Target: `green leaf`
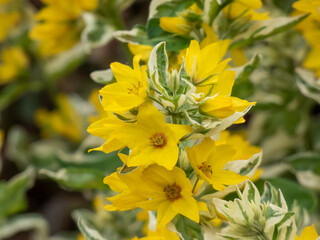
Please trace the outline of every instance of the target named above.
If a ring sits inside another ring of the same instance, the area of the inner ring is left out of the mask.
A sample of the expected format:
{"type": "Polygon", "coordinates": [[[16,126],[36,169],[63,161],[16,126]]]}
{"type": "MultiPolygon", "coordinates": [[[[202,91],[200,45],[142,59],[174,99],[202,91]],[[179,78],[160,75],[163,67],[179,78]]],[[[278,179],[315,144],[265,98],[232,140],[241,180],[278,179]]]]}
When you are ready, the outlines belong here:
{"type": "Polygon", "coordinates": [[[168,0],[153,0],[151,4],[150,5],[150,9],[149,18],[153,18],[157,17],[158,18],[166,16],[175,16],[177,12],[181,12],[185,10],[194,3],[198,1],[196,0],[176,0],[172,1],[168,0]]]}
{"type": "Polygon", "coordinates": [[[261,40],[266,38],[288,30],[296,25],[308,16],[308,14],[300,16],[292,17],[280,17],[262,21],[256,21],[243,33],[238,35],[234,38],[232,43],[229,48],[231,49],[248,45],[256,41],[261,40]]]}
{"type": "Polygon", "coordinates": [[[66,168],[63,168],[55,172],[46,169],[42,169],[38,172],[50,178],[58,183],[63,186],[67,188],[79,190],[84,189],[106,189],[106,187],[103,183],[104,174],[100,171],[95,169],[87,168],[75,168],[70,167],[66,168]]]}
{"type": "Polygon", "coordinates": [[[257,204],[260,203],[260,195],[258,190],[255,186],[251,181],[248,181],[243,192],[243,196],[249,201],[247,202],[253,202],[257,204]]]}
{"type": "Polygon", "coordinates": [[[155,78],[155,81],[159,81],[159,82],[163,87],[168,88],[169,75],[168,70],[168,65],[169,65],[168,61],[168,57],[166,51],[166,44],[165,42],[161,42],[153,48],[152,52],[151,52],[148,64],[150,75],[153,78],[155,78]]]}
{"type": "Polygon", "coordinates": [[[273,201],[276,197],[277,198],[278,191],[277,190],[274,186],[269,183],[271,182],[265,181],[264,184],[264,188],[263,195],[261,197],[261,202],[265,202],[263,203],[269,202],[273,203],[273,201]]]}
{"type": "Polygon", "coordinates": [[[298,76],[297,81],[297,85],[302,94],[309,98],[313,99],[314,100],[318,102],[316,103],[320,103],[320,86],[319,81],[316,77],[314,73],[308,70],[300,68],[299,67],[296,71],[296,72],[298,76]]]}
{"type": "Polygon", "coordinates": [[[278,7],[289,15],[292,10],[292,4],[297,0],[280,0],[282,1],[276,0],[274,0],[272,1],[274,5],[278,7]]]}
{"type": "Polygon", "coordinates": [[[309,152],[303,152],[291,156],[285,159],[285,163],[286,162],[297,171],[311,171],[315,173],[316,174],[320,175],[320,154],[309,152]]]}
{"type": "Polygon", "coordinates": [[[84,221],[84,220],[80,218],[77,223],[78,226],[81,232],[85,237],[86,240],[107,240],[106,238],[102,237],[100,233],[95,229],[84,221]]]}
{"type": "Polygon", "coordinates": [[[148,20],[146,28],[147,30],[148,37],[151,38],[159,36],[164,33],[164,30],[159,26],[160,22],[159,18],[152,18],[148,20]]]}
{"type": "Polygon", "coordinates": [[[210,25],[212,25],[212,24],[214,20],[222,9],[227,5],[231,3],[234,0],[204,0],[203,15],[203,21],[210,25]]]}
{"type": "Polygon", "coordinates": [[[72,48],[68,51],[62,53],[50,59],[50,60],[46,62],[44,66],[44,70],[45,74],[50,81],[54,81],[58,80],[63,76],[72,71],[83,63],[87,52],[85,47],[84,47],[82,43],[79,43],[72,48]]]}
{"type": "Polygon", "coordinates": [[[93,151],[88,154],[88,150],[101,144],[101,140],[93,136],[89,135],[85,138],[84,138],[79,147],[75,150],[69,146],[59,139],[47,139],[34,141],[30,138],[25,130],[19,127],[14,127],[9,132],[7,140],[8,143],[7,148],[7,155],[17,164],[19,168],[24,168],[27,166],[31,165],[37,169],[47,169],[52,171],[56,171],[61,168],[73,167],[74,168],[89,168],[98,170],[104,173],[110,173],[115,171],[119,167],[123,165],[117,154],[117,152],[106,154],[100,151],[93,151]]]}
{"type": "Polygon", "coordinates": [[[42,240],[47,239],[48,234],[49,232],[48,225],[44,218],[41,215],[37,214],[22,214],[13,217],[5,221],[0,225],[1,233],[1,238],[7,239],[8,238],[12,237],[19,232],[33,230],[32,239],[37,240],[42,240]]]}
{"type": "Polygon", "coordinates": [[[111,173],[115,171],[118,167],[122,166],[122,163],[118,156],[118,152],[117,151],[106,154],[100,151],[94,151],[89,153],[87,152],[77,152],[79,151],[70,154],[68,153],[63,153],[57,154],[56,161],[59,165],[61,167],[85,168],[89,168],[98,170],[104,173],[111,173]]]}
{"type": "Polygon", "coordinates": [[[142,44],[148,42],[148,38],[146,30],[144,26],[139,25],[135,25],[131,30],[126,30],[118,31],[114,32],[114,37],[118,40],[122,42],[136,44],[142,44]]]}
{"type": "Polygon", "coordinates": [[[88,48],[89,51],[92,47],[93,48],[102,46],[106,44],[112,39],[113,35],[113,33],[115,30],[114,26],[110,24],[107,20],[99,16],[92,13],[85,13],[83,16],[85,27],[82,33],[81,38],[82,41],[88,48]]]}
{"type": "Polygon", "coordinates": [[[95,228],[95,225],[93,219],[95,217],[92,212],[83,209],[79,209],[72,212],[72,217],[77,223],[78,227],[80,231],[85,237],[86,240],[107,240],[106,238],[102,237],[102,236],[99,231],[95,228]]]}
{"type": "Polygon", "coordinates": [[[112,70],[110,69],[106,69],[108,70],[103,70],[95,71],[90,74],[91,79],[97,83],[107,85],[105,84],[109,84],[114,81],[114,76],[112,70]]]}
{"type": "MultiPolygon", "coordinates": [[[[307,189],[301,186],[295,182],[294,181],[282,178],[274,178],[270,179],[264,179],[267,181],[271,183],[276,189],[280,189],[286,201],[289,208],[290,210],[292,207],[295,200],[299,206],[304,208],[308,210],[310,212],[314,211],[315,207],[317,206],[318,202],[317,198],[314,192],[307,189]]],[[[264,181],[258,181],[256,185],[261,189],[263,182],[264,181]]]]}
{"type": "Polygon", "coordinates": [[[28,169],[12,178],[9,182],[5,183],[1,183],[0,188],[0,218],[14,213],[22,210],[25,206],[25,199],[24,201],[26,191],[33,185],[34,181],[35,173],[32,168],[28,168],[28,169]]]}
{"type": "Polygon", "coordinates": [[[181,215],[179,215],[174,219],[176,228],[177,230],[182,236],[184,240],[191,240],[195,239],[200,240],[204,240],[203,234],[201,228],[201,226],[197,223],[181,215]]]}
{"type": "Polygon", "coordinates": [[[236,72],[236,82],[246,81],[257,67],[258,67],[260,62],[262,58],[262,56],[258,54],[255,54],[251,59],[249,62],[242,66],[235,68],[230,69],[236,72]]]}
{"type": "Polygon", "coordinates": [[[0,94],[0,111],[4,110],[5,108],[15,101],[21,97],[26,93],[30,91],[37,91],[41,89],[41,83],[40,83],[36,81],[32,82],[23,81],[21,82],[15,82],[8,84],[1,89],[0,94]]]}
{"type": "Polygon", "coordinates": [[[163,41],[166,42],[166,47],[168,51],[176,51],[176,52],[186,48],[189,46],[190,39],[174,35],[169,33],[165,33],[160,36],[155,37],[153,38],[149,38],[147,31],[145,27],[140,25],[135,25],[134,28],[128,31],[117,31],[114,33],[114,37],[120,41],[122,42],[135,44],[144,45],[154,46],[158,44],[163,41]]]}

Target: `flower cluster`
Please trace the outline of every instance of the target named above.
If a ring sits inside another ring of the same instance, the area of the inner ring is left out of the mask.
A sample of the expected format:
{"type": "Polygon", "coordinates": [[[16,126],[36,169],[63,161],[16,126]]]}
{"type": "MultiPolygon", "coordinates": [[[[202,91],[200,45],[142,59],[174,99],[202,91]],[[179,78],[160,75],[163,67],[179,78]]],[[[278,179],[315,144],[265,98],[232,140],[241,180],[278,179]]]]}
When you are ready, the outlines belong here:
{"type": "Polygon", "coordinates": [[[30,38],[40,42],[39,50],[42,55],[48,56],[60,53],[73,47],[80,39],[80,34],[84,27],[84,24],[81,18],[82,11],[92,11],[98,7],[98,0],[85,1],[71,0],[56,0],[54,1],[42,1],[47,5],[39,11],[35,17],[37,21],[30,34],[30,38]]]}
{"type": "Polygon", "coordinates": [[[69,239],[196,240],[319,240],[320,219],[319,215],[320,149],[319,105],[320,101],[320,68],[319,53],[320,0],[264,1],[260,0],[45,0],[0,0],[0,109],[4,111],[0,118],[0,239],[15,239],[17,233],[24,231],[21,236],[37,240],[50,239],[69,239]],[[91,204],[91,209],[73,209],[71,214],[81,233],[72,228],[53,224],[68,222],[71,208],[91,204]],[[49,179],[67,191],[46,187],[49,179]],[[111,68],[90,73],[92,69],[103,68],[106,60],[111,68]],[[49,229],[61,229],[53,236],[49,236],[49,229]],[[44,210],[45,214],[30,213],[35,206],[38,213],[44,210]],[[10,180],[6,179],[18,171],[22,171],[10,180]],[[31,198],[32,210],[26,205],[31,198]],[[38,201],[39,192],[45,195],[38,201]],[[68,190],[79,192],[69,195],[68,190]]]}
{"type": "Polygon", "coordinates": [[[179,214],[197,223],[209,222],[217,217],[213,210],[214,205],[207,200],[208,194],[225,191],[225,189],[241,183],[253,176],[260,162],[261,153],[259,148],[251,146],[239,136],[230,134],[223,130],[234,123],[244,122],[243,116],[254,103],[231,96],[235,73],[226,69],[229,59],[222,60],[228,42],[214,43],[201,49],[197,41],[192,41],[184,57],[180,69],[170,69],[164,42],[153,48],[147,66],[139,66],[140,56],[134,56],[132,68],[119,63],[111,63],[111,69],[117,82],[105,86],[100,90],[101,104],[107,115],[89,126],[88,130],[91,134],[102,137],[105,141],[102,146],[95,149],[108,153],[117,150],[124,165],[104,180],[117,195],[107,199],[112,203],[106,206],[107,210],[120,211],[138,208],[155,212],[157,216],[157,227],[159,231],[167,226],[179,214]],[[131,150],[128,156],[122,152],[125,146],[131,150]],[[214,52],[215,56],[208,56],[214,52]]]}

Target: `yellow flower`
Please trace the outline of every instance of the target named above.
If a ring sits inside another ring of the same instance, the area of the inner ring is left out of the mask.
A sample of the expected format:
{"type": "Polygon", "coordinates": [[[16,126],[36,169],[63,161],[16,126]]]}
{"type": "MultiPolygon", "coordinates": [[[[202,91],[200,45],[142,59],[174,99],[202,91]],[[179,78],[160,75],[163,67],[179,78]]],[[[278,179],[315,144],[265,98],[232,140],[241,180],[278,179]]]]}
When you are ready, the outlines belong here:
{"type": "Polygon", "coordinates": [[[165,227],[164,227],[160,229],[158,228],[154,231],[149,230],[147,236],[141,238],[135,237],[130,240],[178,240],[180,239],[177,234],[171,231],[170,231],[165,227]]]}
{"type": "MultiPolygon", "coordinates": [[[[301,31],[303,35],[306,39],[310,45],[314,46],[318,46],[320,45],[318,40],[320,36],[320,31],[318,25],[319,27],[320,21],[320,14],[318,15],[316,15],[312,14],[301,22],[295,27],[297,30],[301,31]]],[[[295,11],[294,11],[292,15],[294,16],[303,14],[305,12],[295,11]]],[[[319,6],[320,8],[320,3],[319,6]]]]}
{"type": "Polygon", "coordinates": [[[236,152],[233,157],[233,160],[244,160],[248,159],[253,155],[259,153],[261,150],[261,148],[255,146],[251,146],[248,141],[246,141],[242,135],[238,134],[232,134],[228,131],[222,131],[218,140],[216,140],[216,146],[217,146],[225,144],[233,146],[235,148],[236,152]]]}
{"type": "Polygon", "coordinates": [[[30,32],[30,38],[34,40],[39,41],[40,44],[39,49],[40,53],[44,56],[49,56],[57,54],[67,50],[71,48],[79,41],[80,37],[80,32],[78,28],[71,23],[65,22],[66,23],[46,22],[38,23],[30,32]]]}
{"type": "Polygon", "coordinates": [[[85,238],[82,234],[78,234],[77,236],[77,240],[85,240],[85,238]]]}
{"type": "Polygon", "coordinates": [[[161,229],[174,218],[177,214],[181,214],[194,221],[199,223],[199,211],[197,201],[192,196],[192,186],[190,182],[187,178],[183,170],[175,166],[171,171],[157,165],[151,165],[143,171],[142,176],[143,178],[140,184],[139,193],[146,197],[149,200],[139,203],[139,207],[140,207],[146,210],[157,211],[157,227],[161,229]]]}
{"type": "Polygon", "coordinates": [[[231,4],[227,5],[223,10],[224,14],[229,18],[233,19],[237,17],[241,16],[241,18],[247,18],[250,20],[264,20],[269,19],[269,12],[261,13],[254,11],[262,7],[262,1],[260,0],[249,0],[251,1],[245,0],[234,0],[231,4]]]}
{"type": "Polygon", "coordinates": [[[255,104],[254,102],[250,102],[231,96],[231,93],[234,82],[235,76],[235,71],[225,71],[219,75],[219,78],[215,85],[210,89],[210,93],[211,97],[200,106],[200,110],[205,113],[217,118],[222,119],[226,118],[232,115],[236,112],[242,112],[250,106],[255,104]]]}
{"type": "Polygon", "coordinates": [[[106,205],[104,208],[109,211],[123,211],[132,209],[136,208],[139,202],[142,202],[148,200],[135,189],[140,186],[135,186],[136,182],[140,182],[141,176],[141,169],[137,169],[127,174],[119,174],[120,168],[118,168],[117,172],[113,173],[107,177],[104,178],[103,183],[109,185],[112,191],[120,193],[112,197],[107,198],[108,202],[109,201],[113,203],[110,205],[106,205]]]}
{"type": "Polygon", "coordinates": [[[17,4],[15,0],[4,0],[6,1],[1,0],[0,3],[0,42],[4,41],[10,34],[20,21],[21,19],[21,14],[19,13],[18,2],[17,4]]]}
{"type": "Polygon", "coordinates": [[[55,55],[71,48],[80,40],[80,34],[83,28],[83,24],[79,18],[83,10],[84,11],[92,11],[99,5],[97,0],[88,1],[80,0],[41,0],[48,5],[39,11],[35,18],[38,21],[30,32],[30,38],[31,38],[40,42],[40,53],[46,56],[55,55]]]}
{"type": "Polygon", "coordinates": [[[0,30],[0,42],[2,42],[9,34],[13,27],[14,28],[16,26],[20,19],[20,14],[16,12],[9,12],[7,13],[0,11],[0,23],[1,21],[0,30]]]}
{"type": "Polygon", "coordinates": [[[174,167],[178,159],[179,151],[178,145],[181,138],[187,134],[192,132],[192,127],[184,125],[168,124],[165,122],[165,118],[155,107],[150,104],[147,104],[140,106],[137,118],[137,123],[124,125],[125,126],[112,134],[114,138],[122,142],[132,150],[127,161],[127,166],[141,166],[156,163],[170,170],[174,167]]]}
{"type": "Polygon", "coordinates": [[[308,12],[314,14],[312,15],[320,16],[320,12],[319,9],[320,5],[320,1],[318,0],[300,0],[293,3],[292,7],[300,11],[304,12],[308,12]]]}
{"type": "Polygon", "coordinates": [[[193,28],[193,27],[186,19],[179,17],[161,17],[160,20],[160,27],[166,31],[169,32],[174,33],[178,35],[185,35],[189,33],[193,28]]]}
{"type": "Polygon", "coordinates": [[[14,47],[10,47],[3,49],[1,53],[0,68],[0,85],[4,84],[10,81],[11,81],[19,75],[23,69],[24,69],[28,66],[29,62],[26,54],[22,48],[15,46],[14,47]]]}
{"type": "Polygon", "coordinates": [[[141,55],[141,60],[148,63],[149,57],[153,48],[152,46],[147,45],[143,45],[128,43],[129,50],[130,50],[133,55],[141,55]]]}
{"type": "Polygon", "coordinates": [[[106,86],[99,91],[102,96],[102,103],[104,110],[108,111],[119,112],[123,112],[129,110],[142,104],[146,100],[147,96],[147,90],[148,86],[147,79],[146,67],[144,66],[140,67],[139,62],[141,57],[139,55],[134,57],[133,62],[133,69],[128,66],[122,64],[117,62],[111,64],[110,66],[117,81],[117,82],[106,86]]]}
{"type": "Polygon", "coordinates": [[[226,185],[233,185],[244,181],[249,178],[246,176],[242,176],[234,172],[227,170],[223,169],[226,164],[230,161],[234,160],[234,156],[236,153],[236,149],[232,145],[224,144],[216,146],[215,141],[209,138],[205,138],[200,144],[196,145],[191,148],[187,147],[186,149],[189,161],[198,176],[202,179],[208,182],[212,185],[214,189],[221,191],[226,188],[226,185]]]}
{"type": "MultiPolygon", "coordinates": [[[[218,37],[212,28],[207,24],[206,23],[202,23],[202,25],[201,25],[205,33],[206,37],[201,41],[200,46],[201,49],[208,45],[219,41],[218,37]]],[[[223,56],[225,54],[224,52],[223,56]]]]}
{"type": "Polygon", "coordinates": [[[41,134],[42,132],[43,137],[55,136],[56,135],[61,135],[75,142],[81,141],[83,137],[82,126],[83,123],[81,118],[78,114],[74,109],[68,99],[65,95],[58,95],[56,100],[57,110],[49,112],[45,109],[39,109],[35,114],[35,120],[41,129],[41,134]]]}
{"type": "Polygon", "coordinates": [[[303,66],[307,68],[315,71],[318,78],[319,76],[320,78],[320,46],[316,46],[318,47],[313,47],[308,54],[303,64],[303,66]]]}
{"type": "Polygon", "coordinates": [[[229,46],[230,40],[225,40],[210,44],[201,49],[200,48],[199,44],[196,40],[192,40],[189,47],[186,52],[185,61],[187,72],[191,79],[194,84],[198,86],[206,86],[212,84],[216,82],[218,78],[218,74],[224,71],[228,63],[232,59],[228,59],[221,61],[226,52],[229,46]],[[210,61],[207,60],[210,59],[210,61]]]}
{"type": "Polygon", "coordinates": [[[104,110],[101,104],[100,100],[99,91],[96,89],[92,91],[89,97],[90,104],[91,103],[94,107],[95,109],[98,114],[99,115],[91,116],[89,118],[89,122],[92,123],[101,119],[104,117],[107,117],[107,113],[104,110]]]}
{"type": "Polygon", "coordinates": [[[300,237],[296,236],[295,239],[296,240],[317,240],[318,236],[318,235],[314,226],[315,225],[311,225],[313,226],[305,227],[300,237]]]}
{"type": "Polygon", "coordinates": [[[198,23],[198,21],[194,21],[194,22],[191,21],[187,18],[188,14],[196,14],[200,16],[202,14],[202,10],[194,3],[183,13],[179,16],[175,17],[161,17],[160,20],[160,27],[166,31],[169,32],[179,35],[185,35],[191,32],[195,27],[198,23]]]}
{"type": "Polygon", "coordinates": [[[88,127],[87,131],[91,134],[95,136],[98,136],[102,138],[107,141],[103,144],[103,145],[97,148],[91,149],[92,150],[102,151],[106,153],[109,153],[116,150],[121,149],[125,147],[125,144],[118,140],[113,137],[113,133],[122,128],[127,124],[116,117],[111,113],[110,112],[107,116],[93,123],[88,127]]]}
{"type": "Polygon", "coordinates": [[[192,196],[192,186],[182,169],[175,167],[171,170],[167,170],[166,168],[156,165],[151,165],[146,168],[138,168],[131,172],[126,174],[114,173],[104,179],[104,183],[109,185],[112,190],[120,193],[117,195],[106,199],[112,202],[112,204],[105,206],[105,209],[112,211],[127,210],[139,207],[146,210],[157,211],[157,228],[160,229],[164,228],[177,214],[181,214],[189,218],[194,221],[199,222],[199,211],[197,202],[192,196]]]}
{"type": "Polygon", "coordinates": [[[244,51],[243,48],[233,48],[235,49],[231,49],[232,60],[235,66],[240,66],[244,65],[247,61],[247,59],[244,51]]]}
{"type": "Polygon", "coordinates": [[[180,239],[177,234],[173,232],[168,230],[167,227],[160,228],[158,227],[154,230],[149,229],[148,224],[149,226],[149,216],[148,211],[145,210],[139,213],[138,212],[137,218],[138,220],[145,221],[145,224],[142,230],[142,233],[148,237],[141,238],[139,239],[148,240],[154,239],[159,240],[178,240],[180,239]]]}
{"type": "Polygon", "coordinates": [[[312,14],[296,26],[296,29],[302,32],[303,35],[311,47],[310,51],[307,56],[303,64],[303,66],[314,71],[319,78],[320,76],[320,60],[319,62],[320,44],[319,42],[320,34],[319,26],[320,22],[320,14],[318,9],[320,8],[320,1],[314,0],[316,1],[306,0],[302,0],[294,3],[293,7],[298,10],[293,13],[293,15],[297,15],[302,13],[306,13],[310,12],[312,14]]]}

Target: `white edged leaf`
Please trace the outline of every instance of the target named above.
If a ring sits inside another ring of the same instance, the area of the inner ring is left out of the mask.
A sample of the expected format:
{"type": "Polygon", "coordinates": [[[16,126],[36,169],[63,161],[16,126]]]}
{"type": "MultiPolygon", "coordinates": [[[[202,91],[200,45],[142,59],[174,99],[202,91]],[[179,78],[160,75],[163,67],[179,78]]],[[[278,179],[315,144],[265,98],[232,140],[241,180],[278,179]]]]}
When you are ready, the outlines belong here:
{"type": "Polygon", "coordinates": [[[297,81],[297,85],[302,94],[309,98],[310,98],[316,101],[320,104],[320,78],[317,78],[314,73],[308,70],[300,68],[296,68],[296,72],[298,76],[297,81]]]}
{"type": "Polygon", "coordinates": [[[44,175],[59,183],[61,185],[68,188],[73,189],[106,189],[102,181],[104,177],[104,173],[96,169],[88,168],[66,167],[68,168],[61,168],[56,172],[45,169],[39,169],[39,173],[44,175]]]}
{"type": "Polygon", "coordinates": [[[213,128],[207,133],[204,135],[208,137],[219,133],[227,128],[233,124],[246,114],[250,110],[253,105],[252,103],[247,109],[242,112],[235,112],[234,114],[227,118],[223,119],[221,124],[213,128]]]}
{"type": "Polygon", "coordinates": [[[235,68],[233,68],[229,69],[236,72],[235,81],[240,81],[241,79],[248,78],[253,71],[257,68],[262,58],[262,55],[258,54],[255,54],[250,60],[250,61],[243,65],[235,68]]]}
{"type": "Polygon", "coordinates": [[[23,214],[17,215],[4,221],[0,226],[1,232],[1,238],[5,238],[6,239],[12,237],[16,234],[20,232],[32,230],[33,231],[32,235],[32,239],[36,240],[40,240],[47,239],[48,234],[49,232],[48,225],[44,218],[41,215],[37,214],[29,213],[27,214],[23,214]]]}
{"type": "Polygon", "coordinates": [[[113,81],[114,77],[113,73],[111,69],[106,69],[108,70],[101,70],[95,71],[90,74],[91,79],[97,83],[102,84],[106,84],[104,85],[111,83],[113,81]]]}
{"type": "Polygon", "coordinates": [[[44,71],[47,77],[53,79],[57,79],[64,75],[65,73],[70,71],[83,62],[87,53],[87,50],[83,45],[81,42],[77,44],[74,47],[67,51],[55,56],[45,63],[44,67],[44,71]]]}
{"type": "Polygon", "coordinates": [[[229,48],[234,48],[250,44],[257,40],[261,40],[287,30],[295,26],[296,25],[308,16],[308,14],[292,17],[279,17],[261,21],[257,21],[253,22],[250,26],[245,32],[238,35],[234,38],[229,48]]]}
{"type": "Polygon", "coordinates": [[[165,3],[172,1],[170,0],[152,0],[149,7],[149,12],[148,19],[150,19],[156,16],[158,12],[157,8],[161,5],[165,3]]]}
{"type": "Polygon", "coordinates": [[[157,81],[164,87],[168,87],[169,78],[169,74],[168,69],[169,63],[168,56],[166,50],[166,44],[165,42],[161,42],[155,46],[151,52],[148,63],[148,67],[151,78],[157,81]],[[154,76],[157,75],[157,77],[154,76]]]}
{"type": "Polygon", "coordinates": [[[231,161],[226,164],[224,168],[225,170],[229,170],[240,174],[241,175],[246,175],[250,177],[252,177],[255,173],[259,167],[261,163],[262,159],[262,151],[253,155],[247,160],[239,160],[231,161]]]}
{"type": "Polygon", "coordinates": [[[89,50],[93,48],[99,47],[104,45],[108,43],[112,38],[115,30],[114,26],[112,25],[105,19],[92,13],[84,13],[83,16],[85,27],[81,35],[81,40],[84,44],[85,47],[89,50]]]}
{"type": "Polygon", "coordinates": [[[7,182],[1,183],[0,188],[0,217],[12,214],[20,210],[24,207],[25,203],[25,194],[28,189],[34,184],[35,172],[33,168],[29,167],[23,172],[18,174],[12,178],[7,182]]]}
{"type": "Polygon", "coordinates": [[[256,186],[251,181],[247,181],[247,182],[244,189],[242,194],[245,201],[249,203],[252,202],[256,204],[260,204],[261,199],[260,198],[260,194],[256,186]]]}
{"type": "Polygon", "coordinates": [[[100,233],[95,229],[83,220],[84,219],[79,218],[78,222],[77,222],[79,229],[83,235],[84,235],[86,240],[107,240],[106,238],[102,237],[100,233]]]}
{"type": "Polygon", "coordinates": [[[114,32],[113,35],[116,39],[122,42],[127,43],[138,44],[138,45],[148,41],[148,37],[145,28],[141,26],[136,26],[130,30],[123,30],[114,32]]]}
{"type": "Polygon", "coordinates": [[[320,180],[320,175],[318,175],[314,173],[311,171],[297,171],[296,174],[297,179],[301,185],[307,188],[315,191],[320,192],[320,184],[319,186],[320,180]]]}

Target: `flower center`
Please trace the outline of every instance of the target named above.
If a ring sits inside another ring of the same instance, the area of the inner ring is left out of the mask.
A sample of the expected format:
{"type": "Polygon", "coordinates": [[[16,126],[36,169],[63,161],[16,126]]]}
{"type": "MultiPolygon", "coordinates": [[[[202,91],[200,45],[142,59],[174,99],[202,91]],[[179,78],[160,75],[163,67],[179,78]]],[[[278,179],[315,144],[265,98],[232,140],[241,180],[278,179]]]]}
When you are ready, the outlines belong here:
{"type": "Polygon", "coordinates": [[[141,86],[140,82],[138,82],[137,86],[136,84],[132,84],[132,87],[130,88],[128,88],[128,94],[140,95],[139,94],[139,89],[141,86]]]}
{"type": "Polygon", "coordinates": [[[210,164],[209,166],[206,162],[202,162],[201,166],[197,167],[209,178],[210,178],[212,174],[212,168],[210,164]]]}
{"type": "Polygon", "coordinates": [[[173,201],[178,199],[182,197],[180,193],[181,191],[181,187],[175,183],[171,185],[169,185],[169,184],[165,187],[163,191],[164,191],[168,200],[173,201]]]}
{"type": "Polygon", "coordinates": [[[157,148],[161,148],[165,146],[167,142],[167,138],[166,138],[165,134],[161,133],[156,133],[150,137],[150,139],[151,145],[157,148]]]}

